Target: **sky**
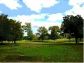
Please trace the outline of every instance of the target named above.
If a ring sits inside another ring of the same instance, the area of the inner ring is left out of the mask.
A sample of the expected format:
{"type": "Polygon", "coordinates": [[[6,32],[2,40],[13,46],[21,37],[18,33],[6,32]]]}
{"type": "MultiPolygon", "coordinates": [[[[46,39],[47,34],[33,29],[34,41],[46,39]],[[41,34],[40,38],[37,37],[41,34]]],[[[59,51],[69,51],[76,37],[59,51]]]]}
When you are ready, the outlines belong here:
{"type": "Polygon", "coordinates": [[[22,26],[23,25],[27,22],[27,23],[31,23],[33,32],[36,33],[38,28],[41,26],[45,26],[47,29],[51,26],[58,26],[60,27],[63,20],[63,17],[67,15],[81,15],[84,19],[84,0],[0,0],[0,14],[4,14],[8,15],[8,18],[11,19],[12,19],[22,22],[22,26]]]}

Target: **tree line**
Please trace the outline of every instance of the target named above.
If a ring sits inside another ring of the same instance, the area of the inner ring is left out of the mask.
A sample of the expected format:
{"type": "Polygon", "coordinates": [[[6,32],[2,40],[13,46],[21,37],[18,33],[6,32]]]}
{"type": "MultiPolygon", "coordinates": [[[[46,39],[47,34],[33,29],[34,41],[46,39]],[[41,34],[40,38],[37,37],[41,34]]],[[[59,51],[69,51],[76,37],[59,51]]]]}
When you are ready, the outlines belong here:
{"type": "Polygon", "coordinates": [[[16,40],[23,40],[21,39],[30,40],[36,40],[34,39],[39,40],[43,40],[41,41],[50,39],[54,40],[59,38],[63,38],[66,33],[67,33],[69,38],[74,37],[77,44],[79,37],[81,41],[82,37],[83,39],[83,23],[84,19],[79,15],[74,16],[72,15],[68,15],[63,17],[63,21],[61,25],[61,28],[60,28],[57,26],[50,26],[49,29],[47,29],[43,26],[39,27],[36,34],[33,34],[32,27],[31,28],[31,23],[24,23],[26,24],[21,26],[21,22],[11,19],[8,19],[8,16],[3,14],[1,14],[0,17],[0,42],[7,41],[14,41],[12,42],[16,43],[16,40]],[[27,34],[27,36],[24,36],[24,30],[27,34]]]}
{"type": "Polygon", "coordinates": [[[27,36],[23,38],[25,39],[32,40],[36,38],[36,39],[41,40],[46,40],[50,39],[54,40],[60,38],[60,35],[57,33],[60,33],[60,30],[58,26],[50,26],[48,30],[47,31],[46,27],[42,26],[37,29],[37,33],[35,34],[33,34],[31,27],[31,23],[26,23],[26,24],[22,26],[23,30],[27,32],[27,36]],[[49,32],[51,33],[48,33],[49,32]]]}

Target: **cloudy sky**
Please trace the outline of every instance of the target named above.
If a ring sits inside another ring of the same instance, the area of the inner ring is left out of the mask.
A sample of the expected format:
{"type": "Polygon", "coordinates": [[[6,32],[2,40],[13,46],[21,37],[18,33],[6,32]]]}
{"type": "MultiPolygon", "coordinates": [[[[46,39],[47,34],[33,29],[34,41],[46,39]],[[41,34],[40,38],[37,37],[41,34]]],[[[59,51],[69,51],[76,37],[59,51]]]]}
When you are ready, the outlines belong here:
{"type": "Polygon", "coordinates": [[[1,14],[3,13],[8,15],[8,17],[19,21],[22,22],[22,25],[26,23],[24,22],[31,22],[32,26],[32,28],[34,32],[35,33],[38,27],[43,26],[45,26],[47,28],[50,26],[56,25],[60,27],[62,20],[63,22],[62,18],[63,16],[68,15],[75,15],[79,14],[80,15],[84,18],[84,0],[0,0],[0,14],[1,14]]]}

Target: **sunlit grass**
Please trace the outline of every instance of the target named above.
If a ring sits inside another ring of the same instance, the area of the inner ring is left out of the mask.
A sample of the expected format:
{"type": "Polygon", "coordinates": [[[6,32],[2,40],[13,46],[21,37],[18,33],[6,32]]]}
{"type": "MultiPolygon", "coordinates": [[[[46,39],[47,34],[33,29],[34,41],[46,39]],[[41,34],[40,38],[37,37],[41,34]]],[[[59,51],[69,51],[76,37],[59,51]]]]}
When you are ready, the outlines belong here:
{"type": "Polygon", "coordinates": [[[45,61],[43,62],[48,61],[52,62],[50,61],[59,62],[82,62],[83,60],[83,45],[81,44],[75,44],[75,41],[73,44],[68,42],[70,41],[66,39],[59,39],[57,40],[50,40],[47,42],[46,42],[47,40],[46,40],[43,42],[34,42],[26,40],[18,41],[17,40],[17,44],[10,43],[2,45],[0,45],[0,61],[35,61],[33,62],[38,61],[45,61]],[[68,43],[70,44],[65,44],[68,43]]]}

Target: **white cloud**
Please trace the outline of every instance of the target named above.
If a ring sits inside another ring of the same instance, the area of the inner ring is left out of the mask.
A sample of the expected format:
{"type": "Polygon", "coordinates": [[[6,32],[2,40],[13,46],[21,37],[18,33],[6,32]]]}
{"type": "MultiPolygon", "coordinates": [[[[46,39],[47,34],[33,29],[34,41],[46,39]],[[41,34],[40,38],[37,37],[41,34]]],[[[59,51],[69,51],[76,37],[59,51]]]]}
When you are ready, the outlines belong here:
{"type": "Polygon", "coordinates": [[[23,24],[24,26],[25,22],[30,22],[31,18],[30,20],[29,16],[21,15],[19,15],[15,17],[9,17],[9,19],[12,19],[22,22],[22,26],[23,24]]]}
{"type": "Polygon", "coordinates": [[[56,13],[58,14],[40,14],[26,15],[19,15],[15,17],[10,17],[8,18],[14,19],[23,23],[21,24],[24,25],[26,21],[27,22],[30,22],[31,23],[33,27],[37,27],[44,26],[47,28],[50,26],[56,25],[60,26],[61,24],[59,21],[59,20],[62,21],[62,16],[64,16],[60,13],[56,13]],[[49,18],[44,18],[47,16],[49,18]]]}
{"type": "Polygon", "coordinates": [[[83,4],[84,4],[84,0],[69,0],[69,5],[76,6],[83,4]]]}
{"type": "MultiPolygon", "coordinates": [[[[19,15],[15,17],[9,17],[10,19],[14,19],[23,23],[21,24],[24,25],[27,21],[27,23],[31,23],[31,24],[33,28],[34,29],[34,28],[38,29],[38,27],[43,26],[45,26],[47,29],[51,26],[59,26],[60,27],[61,26],[61,22],[59,22],[59,20],[62,21],[62,16],[64,16],[60,13],[56,13],[58,14],[40,14],[26,15],[19,15]],[[44,18],[47,16],[49,18],[44,18]]],[[[35,33],[37,31],[33,32],[35,33]]],[[[34,31],[34,30],[33,30],[33,31],[34,31]]]]}
{"type": "Polygon", "coordinates": [[[73,6],[72,7],[72,9],[66,11],[65,14],[68,15],[81,15],[84,19],[84,0],[69,0],[69,5],[73,6]]]}
{"type": "Polygon", "coordinates": [[[62,13],[55,13],[57,14],[53,14],[49,15],[48,21],[58,21],[63,19],[63,17],[62,13]]]}
{"type": "Polygon", "coordinates": [[[82,7],[76,6],[78,7],[73,7],[73,8],[65,12],[67,15],[81,15],[84,19],[84,7],[82,7]]]}
{"type": "Polygon", "coordinates": [[[46,14],[38,14],[40,15],[36,14],[32,14],[34,15],[19,15],[15,17],[9,17],[10,19],[14,19],[23,23],[21,24],[23,25],[27,22],[31,22],[32,23],[34,21],[44,19],[45,15],[46,14]]]}
{"type": "Polygon", "coordinates": [[[0,15],[2,12],[3,11],[0,11],[0,15]]]}
{"type": "Polygon", "coordinates": [[[27,7],[31,9],[31,10],[36,12],[40,12],[42,8],[48,8],[55,5],[56,4],[60,3],[59,2],[58,0],[23,0],[23,1],[27,7]]]}
{"type": "Polygon", "coordinates": [[[62,23],[54,22],[48,22],[50,21],[42,22],[35,22],[35,21],[31,23],[33,26],[33,27],[37,27],[37,28],[41,26],[43,26],[47,28],[47,29],[51,26],[59,26],[60,28],[61,24],[62,23]]]}
{"type": "Polygon", "coordinates": [[[13,10],[14,9],[16,9],[22,6],[18,3],[18,0],[0,0],[0,4],[2,4],[9,8],[13,10]]]}

